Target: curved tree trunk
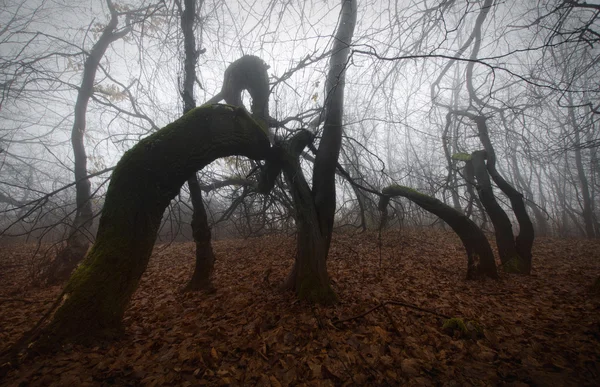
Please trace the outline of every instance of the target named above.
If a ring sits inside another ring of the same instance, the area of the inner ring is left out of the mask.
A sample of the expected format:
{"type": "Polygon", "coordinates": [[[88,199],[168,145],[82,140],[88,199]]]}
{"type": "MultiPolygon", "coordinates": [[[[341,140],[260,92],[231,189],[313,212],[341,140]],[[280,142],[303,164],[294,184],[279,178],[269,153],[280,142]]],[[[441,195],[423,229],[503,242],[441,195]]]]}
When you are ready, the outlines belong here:
{"type": "Polygon", "coordinates": [[[379,208],[383,216],[387,211],[387,203],[392,196],[401,196],[407,198],[427,211],[439,217],[445,222],[454,230],[461,240],[466,250],[468,260],[467,275],[467,279],[475,279],[485,277],[496,279],[498,278],[493,252],[486,237],[476,224],[461,212],[447,205],[435,198],[426,195],[404,186],[393,185],[381,190],[385,196],[381,198],[379,208]]]}
{"type": "Polygon", "coordinates": [[[505,270],[515,271],[519,261],[518,255],[514,243],[514,236],[512,228],[512,223],[503,209],[496,201],[486,165],[485,163],[486,155],[486,151],[477,151],[472,153],[472,161],[474,169],[474,173],[477,180],[477,187],[480,199],[487,212],[494,227],[499,256],[505,270]]]}
{"type": "Polygon", "coordinates": [[[194,109],[176,121],[141,141],[124,155],[114,171],[107,193],[96,241],[84,261],[71,277],[65,289],[64,302],[56,312],[52,321],[45,331],[45,337],[53,342],[67,340],[84,341],[91,336],[110,336],[119,332],[124,311],[147,265],[153,247],[164,210],[183,184],[191,175],[217,158],[233,155],[241,155],[256,159],[263,159],[269,151],[268,136],[262,127],[242,109],[224,105],[212,105],[194,109]]]}
{"type": "MultiPolygon", "coordinates": [[[[267,128],[269,127],[270,118],[268,102],[270,93],[268,71],[269,66],[260,58],[253,55],[244,55],[229,65],[225,71],[223,83],[221,91],[215,96],[205,103],[210,104],[219,102],[224,99],[227,104],[238,106],[243,106],[241,94],[243,90],[247,90],[252,98],[251,112],[257,122],[267,128]]],[[[272,143],[274,139],[273,134],[269,131],[269,137],[272,143]]]]}
{"type": "Polygon", "coordinates": [[[51,285],[65,280],[84,257],[90,245],[90,231],[93,221],[93,212],[91,202],[91,185],[87,175],[87,157],[84,144],[84,137],[86,129],[86,115],[88,103],[93,93],[95,76],[101,60],[110,44],[124,36],[129,32],[129,27],[119,31],[115,31],[118,23],[118,13],[114,8],[111,1],[106,0],[111,14],[111,18],[98,40],[92,48],[84,64],[82,80],[78,92],[74,110],[74,120],[71,134],[71,138],[74,154],[74,174],[76,185],[76,202],[77,208],[71,231],[65,248],[59,252],[55,260],[49,268],[45,278],[51,285]]]}
{"type": "Polygon", "coordinates": [[[486,118],[482,116],[470,117],[476,122],[478,129],[478,134],[486,152],[487,158],[486,166],[490,176],[501,190],[510,199],[511,207],[519,224],[519,232],[514,243],[517,255],[519,260],[514,267],[515,271],[522,274],[530,274],[532,262],[532,249],[535,235],[533,225],[526,209],[522,194],[503,178],[496,168],[496,157],[494,149],[490,139],[486,122],[486,118]]]}

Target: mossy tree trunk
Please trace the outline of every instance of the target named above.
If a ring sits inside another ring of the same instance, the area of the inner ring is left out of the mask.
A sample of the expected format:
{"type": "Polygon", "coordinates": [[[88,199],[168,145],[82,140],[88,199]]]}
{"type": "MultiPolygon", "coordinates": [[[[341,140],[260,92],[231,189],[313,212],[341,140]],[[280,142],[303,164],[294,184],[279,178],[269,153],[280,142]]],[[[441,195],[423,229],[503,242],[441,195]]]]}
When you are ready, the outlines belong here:
{"type": "Polygon", "coordinates": [[[382,192],[385,196],[381,198],[379,208],[382,212],[382,216],[385,216],[390,197],[397,196],[402,196],[412,201],[416,204],[440,218],[445,222],[454,230],[461,240],[466,250],[468,259],[467,274],[467,279],[475,279],[485,277],[496,279],[498,278],[493,252],[486,237],[476,224],[461,212],[445,204],[439,200],[404,186],[393,185],[383,189],[382,192]]]}
{"type": "Polygon", "coordinates": [[[193,174],[217,158],[234,155],[241,155],[256,159],[263,159],[269,151],[268,135],[245,110],[224,105],[212,105],[194,109],[179,119],[141,141],[125,154],[119,162],[113,174],[107,193],[96,240],[86,258],[71,277],[65,289],[64,301],[45,330],[42,339],[57,342],[66,340],[85,341],[90,337],[101,336],[106,337],[119,333],[123,314],[132,294],[136,288],[149,260],[164,210],[186,180],[193,174]]]}

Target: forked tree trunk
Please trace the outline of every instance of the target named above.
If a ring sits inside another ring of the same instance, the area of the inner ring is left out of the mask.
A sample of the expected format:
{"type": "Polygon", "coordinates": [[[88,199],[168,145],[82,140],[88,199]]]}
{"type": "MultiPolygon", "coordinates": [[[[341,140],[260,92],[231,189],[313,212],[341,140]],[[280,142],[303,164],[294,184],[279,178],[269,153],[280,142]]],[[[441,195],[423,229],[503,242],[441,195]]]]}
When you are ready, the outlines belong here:
{"type": "Polygon", "coordinates": [[[278,158],[291,193],[294,206],[294,218],[296,222],[297,232],[296,259],[293,267],[283,287],[295,291],[300,299],[327,304],[337,303],[337,297],[331,287],[326,265],[329,245],[329,240],[321,233],[319,225],[319,217],[313,199],[311,190],[305,178],[299,163],[299,157],[303,149],[312,142],[313,136],[309,131],[300,131],[289,141],[277,146],[278,158]]]}
{"type": "Polygon", "coordinates": [[[387,203],[392,196],[401,196],[407,198],[427,211],[437,216],[449,225],[460,238],[467,253],[467,279],[474,279],[486,277],[497,279],[498,276],[493,252],[486,237],[476,224],[461,212],[447,205],[435,198],[418,192],[405,186],[392,185],[383,189],[382,193],[386,196],[382,196],[379,208],[384,217],[387,211],[387,203]]]}
{"type": "Polygon", "coordinates": [[[480,199],[494,227],[497,246],[501,262],[505,271],[518,272],[519,259],[514,242],[514,236],[512,228],[512,224],[506,213],[497,202],[495,197],[485,162],[486,156],[486,151],[477,151],[472,153],[472,161],[475,175],[477,182],[477,188],[480,199]]]}
{"type": "Polygon", "coordinates": [[[479,138],[485,149],[487,158],[486,167],[490,176],[497,185],[510,200],[511,206],[519,225],[519,233],[514,242],[517,255],[514,262],[507,268],[511,271],[523,274],[530,274],[532,263],[532,249],[535,235],[533,226],[525,205],[522,194],[503,178],[496,168],[496,157],[494,149],[489,136],[486,118],[482,116],[471,117],[477,125],[479,138]]]}
{"type": "Polygon", "coordinates": [[[234,155],[241,155],[256,159],[263,159],[269,151],[269,140],[266,132],[244,109],[221,105],[212,105],[194,109],[176,121],[141,141],[125,154],[119,162],[113,174],[107,193],[96,241],[84,261],[72,275],[65,289],[64,301],[55,314],[43,337],[53,342],[67,340],[84,341],[92,336],[110,336],[119,333],[124,311],[147,265],[157,234],[164,210],[188,177],[217,158],[234,155]]]}
{"type": "MultiPolygon", "coordinates": [[[[293,180],[298,229],[297,249],[298,253],[294,267],[288,278],[287,286],[295,290],[300,298],[319,303],[330,303],[336,300],[330,286],[326,268],[326,262],[332,237],[336,202],[335,176],[342,139],[342,133],[345,75],[357,14],[357,0],[343,0],[339,24],[336,33],[326,81],[325,112],[324,128],[314,163],[312,193],[303,177],[288,176],[284,165],[284,174],[293,180]]],[[[301,173],[299,166],[295,171],[301,173]]]]}

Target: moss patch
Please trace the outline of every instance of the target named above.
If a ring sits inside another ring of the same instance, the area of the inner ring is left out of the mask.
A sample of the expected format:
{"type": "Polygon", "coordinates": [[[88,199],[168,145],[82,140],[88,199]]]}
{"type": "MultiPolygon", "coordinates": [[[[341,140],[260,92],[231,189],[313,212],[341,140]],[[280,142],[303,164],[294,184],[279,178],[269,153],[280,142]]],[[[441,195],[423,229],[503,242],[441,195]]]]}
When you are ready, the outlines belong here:
{"type": "Polygon", "coordinates": [[[470,154],[466,153],[454,153],[451,158],[454,160],[461,161],[470,161],[472,157],[471,156],[470,154]]]}
{"type": "Polygon", "coordinates": [[[442,326],[442,330],[447,334],[454,337],[458,338],[462,338],[476,340],[484,336],[484,330],[482,326],[477,322],[473,320],[470,320],[465,323],[463,319],[459,318],[451,318],[446,320],[445,320],[442,326]]]}
{"type": "Polygon", "coordinates": [[[518,274],[522,272],[523,266],[520,257],[515,256],[508,261],[503,265],[503,270],[507,273],[513,273],[518,274]]]}

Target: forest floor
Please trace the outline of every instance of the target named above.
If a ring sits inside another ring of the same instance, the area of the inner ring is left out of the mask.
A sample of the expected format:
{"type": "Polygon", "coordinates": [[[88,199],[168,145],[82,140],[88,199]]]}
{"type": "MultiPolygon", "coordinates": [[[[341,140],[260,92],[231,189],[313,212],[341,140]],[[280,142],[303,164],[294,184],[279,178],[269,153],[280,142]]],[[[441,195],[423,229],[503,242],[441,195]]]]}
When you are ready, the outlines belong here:
{"type": "MultiPolygon", "coordinates": [[[[124,319],[125,335],[121,340],[92,347],[66,346],[56,353],[25,359],[19,368],[9,371],[0,384],[29,386],[164,385],[334,386],[343,385],[432,385],[587,386],[600,385],[600,296],[589,293],[590,286],[600,274],[600,242],[539,238],[534,245],[534,270],[531,276],[501,274],[501,280],[466,281],[466,255],[458,239],[450,232],[400,230],[385,232],[379,249],[377,234],[336,235],[327,265],[341,303],[332,307],[313,306],[296,300],[292,294],[278,290],[292,264],[295,243],[292,237],[268,236],[246,240],[215,241],[217,260],[214,278],[216,293],[181,293],[193,271],[194,248],[192,242],[157,246],[124,319]],[[434,313],[475,322],[484,328],[481,336],[441,328],[445,320],[434,313]]],[[[31,251],[25,248],[16,250],[4,249],[0,254],[0,353],[6,349],[39,320],[61,291],[61,287],[37,288],[30,285],[27,264],[31,251]]]]}

